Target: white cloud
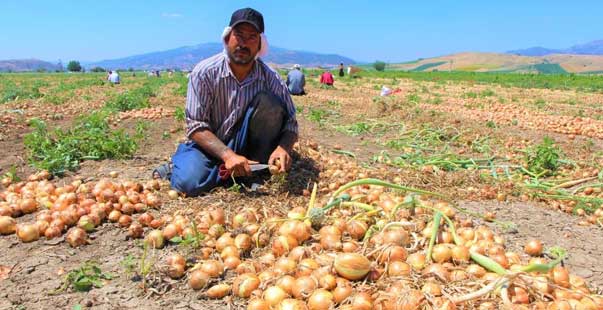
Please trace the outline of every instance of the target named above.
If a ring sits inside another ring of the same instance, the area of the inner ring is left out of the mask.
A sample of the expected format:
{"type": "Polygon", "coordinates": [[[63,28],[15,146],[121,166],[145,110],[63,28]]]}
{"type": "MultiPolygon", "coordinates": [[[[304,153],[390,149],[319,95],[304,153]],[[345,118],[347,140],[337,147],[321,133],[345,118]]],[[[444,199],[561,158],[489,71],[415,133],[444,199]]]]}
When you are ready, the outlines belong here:
{"type": "Polygon", "coordinates": [[[179,18],[183,17],[183,15],[179,13],[162,13],[161,16],[165,18],[179,18]]]}

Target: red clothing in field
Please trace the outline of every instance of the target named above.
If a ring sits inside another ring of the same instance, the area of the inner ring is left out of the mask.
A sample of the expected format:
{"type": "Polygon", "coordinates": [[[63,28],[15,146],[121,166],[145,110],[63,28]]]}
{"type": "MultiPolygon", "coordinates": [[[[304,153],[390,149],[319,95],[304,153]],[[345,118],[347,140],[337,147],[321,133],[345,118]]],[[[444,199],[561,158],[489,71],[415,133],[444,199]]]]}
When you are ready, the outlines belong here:
{"type": "Polygon", "coordinates": [[[334,81],[333,75],[328,71],[325,71],[320,77],[320,83],[323,84],[329,85],[333,85],[334,81]]]}

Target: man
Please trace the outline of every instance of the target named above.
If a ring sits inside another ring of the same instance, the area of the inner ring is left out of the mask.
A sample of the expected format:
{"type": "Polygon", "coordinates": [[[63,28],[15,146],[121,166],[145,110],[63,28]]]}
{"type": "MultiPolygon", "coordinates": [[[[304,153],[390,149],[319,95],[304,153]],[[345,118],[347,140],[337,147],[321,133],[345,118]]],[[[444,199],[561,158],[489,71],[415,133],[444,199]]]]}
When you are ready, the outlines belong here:
{"type": "Polygon", "coordinates": [[[329,86],[333,86],[334,80],[334,78],[331,72],[327,70],[326,70],[321,74],[320,78],[320,82],[321,84],[329,86]]]}
{"type": "Polygon", "coordinates": [[[340,63],[339,68],[339,76],[342,77],[344,76],[344,67],[343,63],[340,63]]]}
{"type": "Polygon", "coordinates": [[[304,89],[305,85],[305,77],[303,73],[299,64],[295,64],[293,67],[293,70],[290,71],[287,76],[286,84],[288,87],[290,94],[295,95],[304,95],[305,93],[304,89]]]}
{"type": "Polygon", "coordinates": [[[172,187],[188,196],[195,196],[208,191],[222,182],[219,166],[223,164],[226,170],[236,177],[252,175],[251,165],[257,163],[280,164],[280,172],[289,171],[292,163],[291,153],[298,136],[298,126],[295,114],[295,109],[287,88],[277,73],[266,65],[259,57],[266,54],[268,45],[264,32],[264,23],[262,14],[250,8],[236,10],[232,15],[229,26],[224,29],[223,36],[224,52],[199,62],[190,75],[187,94],[186,109],[187,134],[190,141],[180,145],[172,159],[173,167],[166,169],[165,165],[154,171],[154,175],[166,176],[171,172],[171,183],[172,187]]]}
{"type": "Polygon", "coordinates": [[[117,71],[115,70],[113,71],[109,71],[111,72],[109,76],[109,81],[114,84],[120,84],[120,77],[117,71]]]}

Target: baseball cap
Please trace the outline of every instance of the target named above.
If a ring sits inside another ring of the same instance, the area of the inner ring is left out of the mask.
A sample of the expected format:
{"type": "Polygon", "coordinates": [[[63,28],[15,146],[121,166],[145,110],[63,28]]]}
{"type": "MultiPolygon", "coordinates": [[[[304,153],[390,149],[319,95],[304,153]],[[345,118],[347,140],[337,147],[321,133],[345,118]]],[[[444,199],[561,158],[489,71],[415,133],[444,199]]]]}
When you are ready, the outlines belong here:
{"type": "Polygon", "coordinates": [[[244,8],[236,11],[232,14],[229,26],[234,27],[241,23],[248,23],[255,27],[258,32],[263,33],[264,31],[264,22],[263,17],[261,13],[251,8],[244,8]]]}

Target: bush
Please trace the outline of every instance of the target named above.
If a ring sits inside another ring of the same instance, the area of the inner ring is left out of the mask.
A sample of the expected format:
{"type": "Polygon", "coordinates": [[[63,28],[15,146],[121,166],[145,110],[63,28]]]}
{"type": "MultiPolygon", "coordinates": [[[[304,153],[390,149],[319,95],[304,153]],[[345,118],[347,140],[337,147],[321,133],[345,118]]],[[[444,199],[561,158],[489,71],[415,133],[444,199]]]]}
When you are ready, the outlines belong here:
{"type": "Polygon", "coordinates": [[[86,159],[98,160],[112,158],[122,159],[130,157],[137,149],[137,142],[141,137],[137,134],[133,138],[122,130],[111,130],[107,118],[109,113],[103,112],[94,112],[87,116],[78,118],[73,126],[65,130],[58,128],[53,131],[48,130],[45,122],[39,119],[32,119],[30,123],[34,130],[24,137],[24,144],[29,154],[29,161],[35,168],[47,170],[54,175],[61,175],[68,170],[77,170],[80,162],[86,159]]]}
{"type": "Polygon", "coordinates": [[[78,72],[82,71],[82,67],[78,61],[73,60],[69,62],[67,67],[68,71],[74,72],[78,72]]]}
{"type": "Polygon", "coordinates": [[[94,72],[105,72],[107,71],[103,68],[98,66],[93,68],[89,71],[94,72]]]}
{"type": "Polygon", "coordinates": [[[384,71],[386,66],[386,63],[382,61],[376,61],[373,65],[374,69],[378,71],[384,71]]]}

